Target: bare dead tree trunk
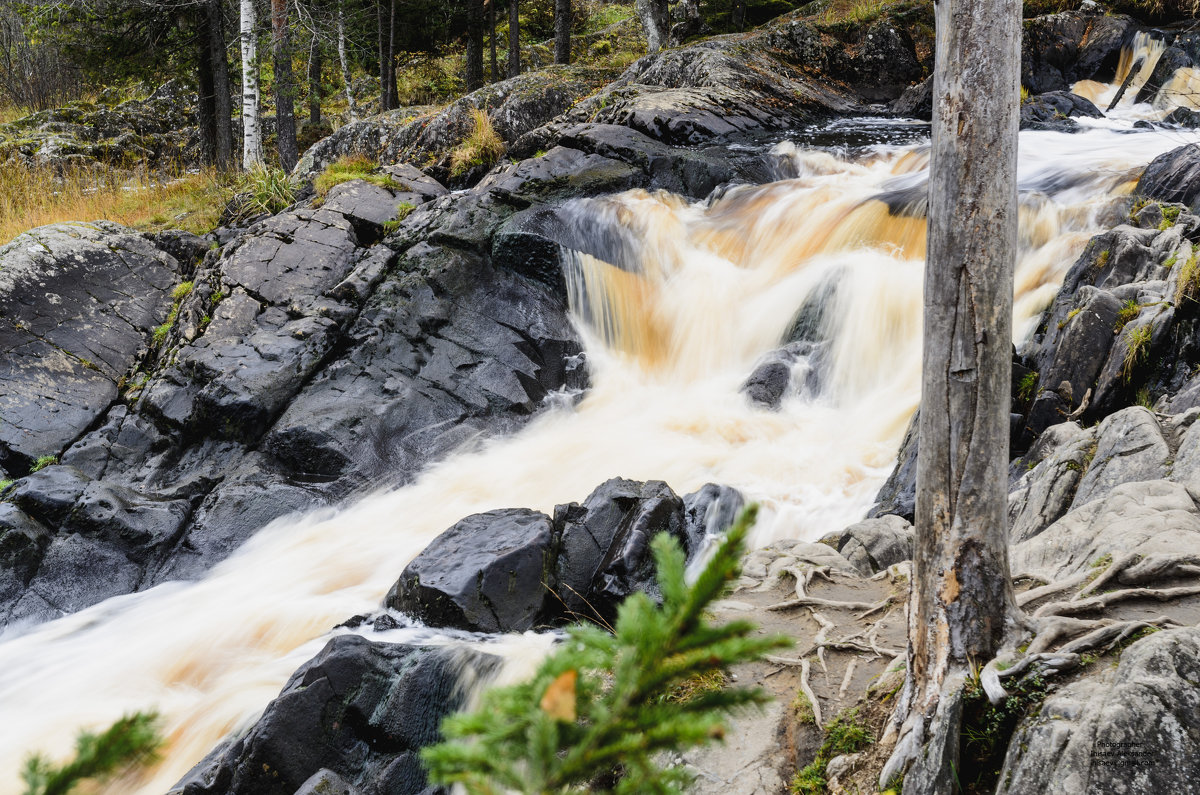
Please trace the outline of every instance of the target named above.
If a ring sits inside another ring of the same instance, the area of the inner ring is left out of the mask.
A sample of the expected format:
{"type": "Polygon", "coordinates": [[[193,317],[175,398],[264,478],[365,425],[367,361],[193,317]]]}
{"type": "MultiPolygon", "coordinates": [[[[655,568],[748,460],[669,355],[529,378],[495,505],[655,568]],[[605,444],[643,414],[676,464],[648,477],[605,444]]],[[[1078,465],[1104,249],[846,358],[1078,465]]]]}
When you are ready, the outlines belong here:
{"type": "Polygon", "coordinates": [[[489,34],[490,54],[491,82],[495,82],[499,80],[498,57],[496,35],[496,0],[487,0],[490,35],[489,34]]]}
{"type": "Polygon", "coordinates": [[[1013,279],[1017,234],[1016,156],[1018,127],[1021,5],[1017,0],[938,0],[937,33],[925,293],[923,385],[920,413],[914,568],[909,604],[908,677],[894,717],[897,743],[881,775],[881,785],[906,770],[904,793],[951,793],[962,714],[962,688],[974,665],[988,663],[1004,646],[1015,646],[1023,620],[1013,595],[1008,566],[1007,504],[1013,279]]]}
{"type": "Polygon", "coordinates": [[[214,97],[215,133],[215,162],[218,169],[225,170],[233,168],[234,158],[232,124],[232,109],[231,86],[227,58],[227,48],[225,34],[225,22],[221,0],[210,0],[207,6],[207,14],[214,97]]]}
{"type": "Polygon", "coordinates": [[[276,108],[277,151],[282,169],[288,173],[295,167],[298,157],[295,126],[294,97],[295,91],[291,60],[290,33],[288,22],[287,0],[271,0],[272,46],[274,61],[274,89],[276,108]]]}
{"type": "Polygon", "coordinates": [[[467,7],[467,41],[465,71],[466,88],[468,92],[479,89],[483,84],[483,51],[484,15],[483,0],[468,0],[467,7]]]}
{"type": "Polygon", "coordinates": [[[345,0],[339,0],[337,10],[337,41],[339,62],[348,108],[349,119],[351,123],[356,122],[358,118],[351,82],[351,75],[348,58],[346,41],[344,12],[345,0]]]}
{"type": "Polygon", "coordinates": [[[569,64],[571,57],[571,33],[572,13],[571,0],[556,0],[555,7],[555,64],[569,64]]]}
{"type": "Polygon", "coordinates": [[[508,74],[510,78],[520,75],[522,70],[521,63],[519,32],[519,9],[518,0],[509,0],[509,27],[508,74]]]}
{"type": "Polygon", "coordinates": [[[667,43],[669,32],[669,10],[666,0],[635,0],[635,10],[643,25],[647,37],[649,53],[655,53],[661,50],[667,43]]]}

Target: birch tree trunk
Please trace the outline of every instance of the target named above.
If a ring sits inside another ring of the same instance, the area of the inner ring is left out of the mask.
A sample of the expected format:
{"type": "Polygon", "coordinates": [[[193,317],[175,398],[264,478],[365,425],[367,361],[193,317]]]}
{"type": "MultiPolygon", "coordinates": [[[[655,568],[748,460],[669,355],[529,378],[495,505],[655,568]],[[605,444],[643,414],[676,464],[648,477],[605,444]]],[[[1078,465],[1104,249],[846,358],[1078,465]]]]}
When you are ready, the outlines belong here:
{"type": "Polygon", "coordinates": [[[659,52],[667,42],[669,31],[669,12],[666,0],[635,0],[635,10],[643,25],[647,38],[649,53],[659,52]]]}
{"type": "Polygon", "coordinates": [[[345,0],[339,0],[337,8],[337,43],[339,62],[348,108],[349,119],[351,123],[358,121],[358,117],[351,82],[351,72],[349,66],[346,41],[344,12],[345,0]]]}
{"type": "Polygon", "coordinates": [[[321,96],[322,54],[318,38],[315,34],[310,42],[308,70],[309,90],[308,102],[309,106],[309,123],[318,126],[321,122],[321,96]]]}
{"type": "Polygon", "coordinates": [[[554,55],[556,64],[569,64],[571,56],[571,31],[572,15],[571,0],[556,0],[555,7],[555,50],[554,55]]]}
{"type": "Polygon", "coordinates": [[[1023,620],[1014,598],[1008,567],[1007,487],[1011,366],[1013,274],[1017,236],[1016,158],[1018,126],[1021,19],[1020,0],[938,0],[927,253],[925,277],[923,390],[920,408],[914,568],[910,597],[907,680],[896,713],[898,742],[881,776],[881,786],[911,765],[904,780],[904,793],[951,793],[958,760],[963,685],[972,674],[972,664],[982,667],[1004,647],[1015,646],[1023,620]]]}
{"type": "Polygon", "coordinates": [[[240,29],[243,84],[242,105],[243,129],[243,167],[248,170],[258,167],[263,161],[262,137],[259,119],[259,106],[260,102],[259,89],[256,30],[257,22],[253,0],[240,0],[240,29]]]}
{"type": "Polygon", "coordinates": [[[277,149],[282,169],[289,173],[296,165],[298,158],[295,123],[294,101],[295,97],[294,80],[291,59],[290,32],[288,24],[287,0],[271,0],[272,45],[274,60],[274,87],[276,110],[277,149]]]}

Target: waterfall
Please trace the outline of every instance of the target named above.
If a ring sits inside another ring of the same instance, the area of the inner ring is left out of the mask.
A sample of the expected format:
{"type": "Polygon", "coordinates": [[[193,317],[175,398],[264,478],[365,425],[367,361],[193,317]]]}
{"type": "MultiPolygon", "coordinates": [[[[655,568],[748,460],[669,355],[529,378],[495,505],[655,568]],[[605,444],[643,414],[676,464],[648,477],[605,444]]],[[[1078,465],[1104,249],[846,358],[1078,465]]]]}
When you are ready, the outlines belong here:
{"type": "MultiPolygon", "coordinates": [[[[568,254],[571,304],[584,340],[594,385],[580,401],[555,400],[520,433],[465,449],[432,467],[408,487],[364,497],[350,506],[276,520],[199,582],[168,584],[114,599],[42,626],[10,629],[0,642],[0,791],[14,790],[22,757],[34,749],[65,756],[79,727],[103,727],[130,710],[156,709],[163,715],[167,741],[162,762],[134,779],[113,783],[107,791],[162,793],[225,736],[251,722],[293,671],[325,643],[331,628],[355,614],[374,610],[406,564],[436,535],[467,514],[508,506],[551,511],[556,503],[580,500],[606,478],[664,479],[680,494],[712,481],[734,486],[764,505],[754,544],[788,536],[814,540],[860,518],[888,473],[919,392],[926,144],[806,149],[784,141],[765,153],[781,178],[766,185],[735,187],[702,203],[641,191],[577,202],[568,209],[627,247],[568,254]],[[758,360],[780,344],[803,306],[817,309],[807,328],[824,352],[802,366],[817,371],[816,387],[787,398],[776,412],[752,406],[738,390],[758,360]]],[[[1021,247],[1016,279],[1016,334],[1025,338],[1089,237],[1116,221],[1112,210],[1150,159],[1182,143],[1179,135],[1122,131],[1129,121],[1097,122],[1076,136],[1033,131],[1021,137],[1021,247]]],[[[547,646],[547,638],[533,635],[478,643],[510,660],[509,675],[518,677],[547,646]]],[[[389,632],[380,639],[448,643],[462,640],[419,627],[389,632]]]]}

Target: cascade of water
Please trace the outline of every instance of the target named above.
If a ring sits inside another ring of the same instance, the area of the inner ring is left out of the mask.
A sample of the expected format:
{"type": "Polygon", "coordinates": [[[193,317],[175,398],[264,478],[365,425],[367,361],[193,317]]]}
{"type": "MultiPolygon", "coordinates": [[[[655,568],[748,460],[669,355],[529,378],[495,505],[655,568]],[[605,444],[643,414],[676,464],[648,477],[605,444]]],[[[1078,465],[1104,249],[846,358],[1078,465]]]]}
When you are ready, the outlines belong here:
{"type": "MultiPolygon", "coordinates": [[[[369,496],[346,508],[277,520],[199,582],[170,584],[109,601],[22,634],[10,631],[0,644],[0,791],[14,789],[21,757],[33,748],[66,754],[77,727],[106,725],[130,710],[156,708],[165,716],[168,742],[164,762],[137,778],[112,785],[110,792],[163,792],[225,735],[253,719],[296,667],[324,644],[329,628],[352,615],[374,609],[406,563],[437,534],[466,514],[516,505],[550,511],[556,503],[580,499],[610,476],[665,480],[681,494],[711,481],[734,485],[764,505],[755,543],[786,537],[816,538],[859,518],[892,465],[900,437],[918,398],[924,222],[921,217],[927,146],[877,146],[848,152],[804,151],[784,142],[771,155],[785,180],[733,189],[703,205],[639,191],[576,205],[595,225],[619,227],[622,251],[607,252],[602,243],[570,260],[569,283],[594,382],[578,405],[556,404],[514,437],[491,441],[441,462],[405,489],[369,496]],[[737,390],[760,356],[780,342],[805,304],[820,309],[806,328],[823,347],[816,390],[786,400],[777,412],[751,406],[737,390]]],[[[1017,275],[1017,333],[1025,335],[1090,235],[1099,230],[1115,198],[1128,192],[1139,167],[1180,141],[1154,133],[1091,129],[1074,137],[1045,132],[1023,134],[1021,142],[1021,257],[1017,275]]],[[[513,676],[546,645],[545,637],[506,640],[513,676]]],[[[452,642],[427,630],[408,629],[384,638],[452,642]]]]}

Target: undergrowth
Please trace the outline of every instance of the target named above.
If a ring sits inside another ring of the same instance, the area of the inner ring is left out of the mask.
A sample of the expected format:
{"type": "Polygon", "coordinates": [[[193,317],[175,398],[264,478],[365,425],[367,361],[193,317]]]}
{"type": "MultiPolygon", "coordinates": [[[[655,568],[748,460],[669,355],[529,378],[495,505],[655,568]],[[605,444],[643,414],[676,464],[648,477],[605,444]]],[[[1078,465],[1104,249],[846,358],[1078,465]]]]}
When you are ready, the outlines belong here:
{"type": "Polygon", "coordinates": [[[458,177],[479,166],[490,166],[497,162],[507,149],[503,140],[496,131],[486,111],[481,109],[471,110],[472,128],[457,148],[451,153],[450,170],[452,176],[458,177]]]}
{"type": "Polygon", "coordinates": [[[333,187],[354,180],[362,180],[378,186],[393,189],[403,189],[402,185],[389,174],[375,173],[378,167],[376,162],[365,156],[356,154],[343,156],[329,165],[324,170],[314,181],[314,189],[318,197],[324,198],[333,187]]]}
{"type": "Polygon", "coordinates": [[[826,727],[824,739],[813,761],[795,775],[790,785],[790,792],[794,795],[815,795],[826,792],[825,769],[830,760],[840,755],[854,753],[874,742],[868,730],[858,723],[858,708],[854,708],[840,712],[826,727]]]}
{"type": "Polygon", "coordinates": [[[1037,709],[1045,698],[1047,685],[1040,674],[1026,675],[1016,686],[1009,688],[1009,696],[997,705],[992,705],[976,677],[967,683],[964,694],[959,763],[956,774],[959,791],[968,795],[993,792],[1010,739],[1020,720],[1037,709]]]}

